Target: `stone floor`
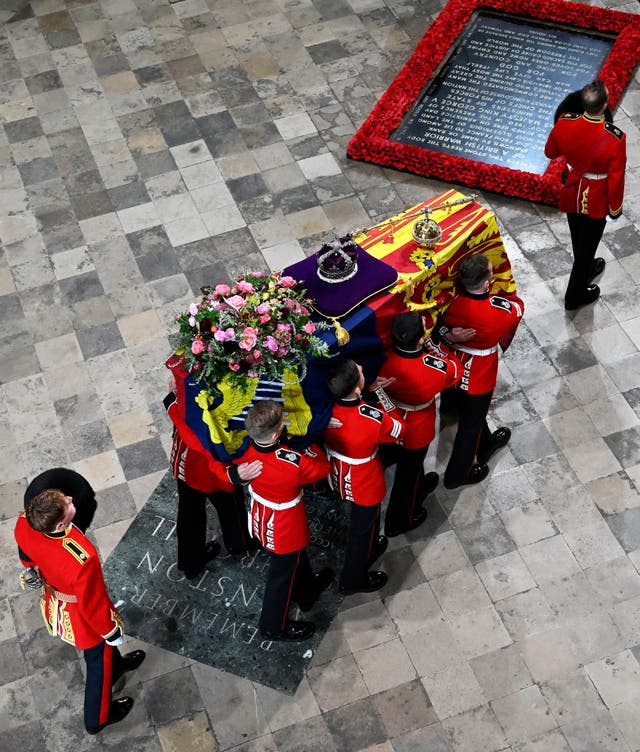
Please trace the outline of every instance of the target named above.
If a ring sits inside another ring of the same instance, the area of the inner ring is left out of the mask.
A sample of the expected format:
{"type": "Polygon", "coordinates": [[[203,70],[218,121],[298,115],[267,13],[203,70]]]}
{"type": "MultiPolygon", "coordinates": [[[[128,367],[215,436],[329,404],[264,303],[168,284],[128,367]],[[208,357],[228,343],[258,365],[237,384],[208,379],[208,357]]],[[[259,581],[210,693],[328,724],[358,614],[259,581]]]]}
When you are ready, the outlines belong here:
{"type": "MultiPolygon", "coordinates": [[[[154,648],[126,689],[137,701],[129,719],[96,737],[85,736],[81,723],[82,667],[74,650],[44,635],[33,598],[19,592],[11,533],[27,478],[52,465],[68,465],[87,475],[100,494],[93,535],[107,557],[165,471],[169,427],[160,405],[167,379],[161,367],[173,314],[190,302],[194,289],[250,268],[280,268],[316,249],[326,233],[357,227],[443,190],[444,184],[345,160],[345,145],[442,6],[442,0],[181,0],[35,0],[17,19],[0,27],[0,444],[2,448],[0,498],[0,748],[24,752],[76,750],[299,752],[441,752],[568,752],[640,750],[640,295],[640,76],[636,74],[615,116],[628,135],[629,161],[624,216],[607,228],[602,249],[608,263],[600,302],[569,316],[560,303],[570,261],[565,220],[552,209],[484,194],[480,201],[496,211],[527,306],[526,318],[502,368],[491,420],[512,426],[514,438],[483,485],[460,492],[436,491],[441,524],[434,534],[396,538],[384,561],[391,583],[380,595],[347,599],[294,698],[154,648]]],[[[430,454],[429,467],[442,468],[452,436],[448,425],[430,454]]],[[[607,5],[638,13],[638,2],[606,1],[607,5]]]]}

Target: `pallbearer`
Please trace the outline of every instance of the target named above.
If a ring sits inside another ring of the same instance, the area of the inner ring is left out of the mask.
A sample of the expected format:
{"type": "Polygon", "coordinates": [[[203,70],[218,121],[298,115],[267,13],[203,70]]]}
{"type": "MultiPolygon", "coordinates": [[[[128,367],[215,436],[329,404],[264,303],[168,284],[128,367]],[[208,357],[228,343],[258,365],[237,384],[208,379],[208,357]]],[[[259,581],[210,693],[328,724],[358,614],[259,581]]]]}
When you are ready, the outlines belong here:
{"type": "Polygon", "coordinates": [[[439,479],[437,473],[424,474],[424,461],[429,446],[435,435],[436,410],[435,399],[437,394],[457,383],[462,375],[462,366],[456,358],[444,352],[438,355],[427,353],[422,349],[426,339],[422,317],[418,312],[408,312],[395,317],[392,325],[393,349],[381,369],[380,378],[386,381],[385,390],[398,409],[406,424],[402,445],[396,452],[397,462],[394,482],[385,518],[385,533],[390,538],[419,527],[426,519],[427,513],[422,504],[427,494],[435,489],[439,479]]]}
{"type": "Polygon", "coordinates": [[[207,563],[220,553],[220,545],[215,539],[207,541],[207,503],[209,499],[216,509],[225,546],[231,555],[242,555],[253,547],[246,525],[245,496],[240,486],[259,475],[261,467],[258,461],[251,464],[243,463],[238,467],[220,462],[203,450],[187,443],[184,437],[187,432],[181,418],[181,412],[177,409],[176,392],[172,389],[164,400],[165,409],[174,426],[173,442],[170,459],[171,468],[177,484],[178,502],[176,531],[177,543],[177,567],[190,580],[197,578],[207,563]]]}
{"type": "Polygon", "coordinates": [[[309,621],[289,619],[288,615],[291,602],[296,602],[302,611],[310,610],[320,594],[330,586],[334,579],[334,572],[327,567],[314,574],[309,562],[306,549],[310,536],[304,501],[303,487],[327,477],[330,465],[320,449],[313,446],[304,452],[291,449],[281,437],[285,426],[282,404],[266,399],[248,410],[245,426],[252,442],[238,462],[262,462],[262,473],[249,484],[251,504],[250,521],[252,534],[271,558],[259,624],[261,634],[269,639],[297,641],[309,638],[315,632],[315,625],[309,621]]]}
{"type": "Polygon", "coordinates": [[[399,442],[405,429],[403,421],[388,414],[384,410],[370,405],[361,399],[365,383],[362,367],[351,360],[344,360],[330,370],[327,385],[335,400],[332,416],[340,425],[339,429],[330,427],[324,433],[325,444],[331,460],[331,477],[334,490],[346,501],[350,503],[350,524],[344,564],[340,579],[340,590],[345,594],[376,591],[387,583],[387,575],[381,571],[368,571],[370,566],[386,549],[388,542],[385,536],[379,536],[381,503],[386,495],[383,466],[378,454],[378,444],[399,442]]]}
{"type": "Polygon", "coordinates": [[[495,452],[507,444],[511,436],[510,428],[501,427],[492,433],[489,429],[486,419],[496,384],[498,369],[499,349],[506,350],[510,344],[523,315],[525,303],[514,294],[508,298],[491,294],[493,268],[487,257],[479,253],[465,259],[460,266],[458,274],[459,293],[446,310],[441,324],[437,328],[436,335],[453,346],[464,369],[462,377],[457,386],[459,413],[458,426],[451,455],[445,471],[444,486],[449,489],[483,481],[489,473],[488,461],[495,452]]]}

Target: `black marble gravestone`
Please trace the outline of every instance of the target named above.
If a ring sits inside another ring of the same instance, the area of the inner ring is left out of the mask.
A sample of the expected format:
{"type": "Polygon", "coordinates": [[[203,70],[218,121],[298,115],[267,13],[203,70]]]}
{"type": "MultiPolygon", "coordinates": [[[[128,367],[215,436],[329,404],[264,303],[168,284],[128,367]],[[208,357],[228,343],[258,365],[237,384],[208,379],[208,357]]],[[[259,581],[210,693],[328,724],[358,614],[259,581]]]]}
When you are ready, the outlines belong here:
{"type": "MultiPolygon", "coordinates": [[[[177,497],[174,478],[168,472],[105,563],[104,570],[108,588],[114,601],[123,601],[119,608],[124,618],[126,632],[150,643],[285,692],[293,693],[304,675],[314,651],[339,608],[341,600],[335,584],[323,594],[311,612],[303,616],[316,622],[317,632],[311,639],[299,644],[265,640],[258,632],[258,620],[262,602],[268,555],[259,551],[239,559],[223,554],[211,562],[197,580],[187,581],[176,568],[175,518],[177,507],[177,497]]],[[[339,572],[346,533],[348,508],[329,492],[305,493],[312,538],[308,549],[313,568],[328,566],[339,572]]],[[[209,516],[212,537],[216,531],[216,515],[212,508],[209,516]]]]}
{"type": "Polygon", "coordinates": [[[522,171],[542,174],[548,165],[543,150],[556,107],[568,93],[578,89],[596,77],[615,40],[615,36],[484,10],[474,13],[457,42],[420,95],[391,140],[522,171]]]}

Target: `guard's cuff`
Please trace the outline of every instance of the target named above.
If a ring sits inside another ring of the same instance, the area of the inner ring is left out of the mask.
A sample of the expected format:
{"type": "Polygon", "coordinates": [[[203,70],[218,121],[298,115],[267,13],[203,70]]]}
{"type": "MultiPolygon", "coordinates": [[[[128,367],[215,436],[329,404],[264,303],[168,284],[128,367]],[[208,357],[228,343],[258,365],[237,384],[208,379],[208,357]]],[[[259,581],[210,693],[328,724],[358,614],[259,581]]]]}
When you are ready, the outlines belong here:
{"type": "Polygon", "coordinates": [[[167,412],[172,404],[174,404],[177,400],[175,392],[172,391],[167,394],[163,400],[163,404],[167,412]]]}
{"type": "Polygon", "coordinates": [[[444,324],[440,324],[435,326],[431,333],[431,339],[436,346],[443,342],[450,345],[452,343],[446,338],[451,328],[444,324]]]}
{"type": "Polygon", "coordinates": [[[240,478],[238,468],[235,464],[231,464],[227,466],[227,474],[231,483],[234,485],[239,486],[248,485],[251,481],[244,481],[240,478]]]}
{"type": "Polygon", "coordinates": [[[611,218],[614,219],[618,218],[622,213],[622,205],[619,209],[615,210],[614,210],[610,208],[608,213],[611,218]]]}

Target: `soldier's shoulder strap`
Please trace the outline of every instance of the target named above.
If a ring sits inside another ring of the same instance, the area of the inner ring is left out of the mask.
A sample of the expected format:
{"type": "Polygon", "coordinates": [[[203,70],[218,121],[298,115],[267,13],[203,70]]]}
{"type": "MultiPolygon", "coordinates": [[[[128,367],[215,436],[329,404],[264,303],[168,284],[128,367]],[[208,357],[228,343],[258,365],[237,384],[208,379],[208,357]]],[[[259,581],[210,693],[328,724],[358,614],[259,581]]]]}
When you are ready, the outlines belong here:
{"type": "Polygon", "coordinates": [[[566,120],[576,120],[581,117],[581,113],[565,112],[561,117],[561,119],[566,120]]]}
{"type": "Polygon", "coordinates": [[[371,406],[367,404],[361,404],[358,408],[360,414],[366,417],[374,420],[378,422],[378,423],[382,422],[382,418],[383,414],[381,410],[377,408],[371,406]]]}
{"type": "Polygon", "coordinates": [[[287,462],[296,466],[299,466],[301,461],[301,455],[296,451],[289,448],[282,447],[277,449],[275,453],[278,460],[282,461],[287,462]]]}
{"type": "Polygon", "coordinates": [[[89,559],[91,554],[77,541],[73,538],[67,536],[61,540],[63,549],[73,557],[80,565],[84,565],[89,559]]]}
{"type": "Polygon", "coordinates": [[[612,123],[606,122],[603,128],[610,133],[620,141],[624,135],[623,131],[612,123]]]}

